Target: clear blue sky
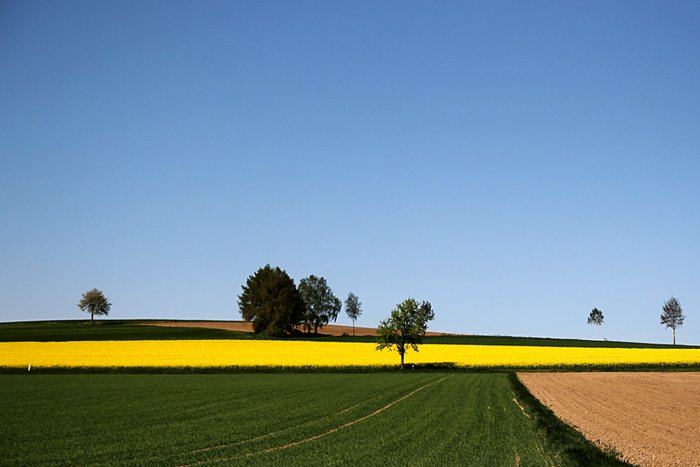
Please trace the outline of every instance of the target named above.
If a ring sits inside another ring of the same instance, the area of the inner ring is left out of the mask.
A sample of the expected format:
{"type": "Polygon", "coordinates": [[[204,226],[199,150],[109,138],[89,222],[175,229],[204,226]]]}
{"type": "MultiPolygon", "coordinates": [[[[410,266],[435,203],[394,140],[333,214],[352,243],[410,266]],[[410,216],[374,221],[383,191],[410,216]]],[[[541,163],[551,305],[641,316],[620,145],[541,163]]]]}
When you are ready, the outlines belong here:
{"type": "Polygon", "coordinates": [[[236,299],[246,278],[265,263],[284,268],[296,281],[311,274],[324,276],[340,299],[353,290],[364,304],[360,325],[374,326],[407,296],[431,301],[436,312],[433,330],[468,333],[589,338],[595,333],[585,320],[593,306],[605,312],[602,338],[670,343],[672,333],[658,323],[663,301],[676,295],[688,316],[678,342],[700,344],[700,3],[693,1],[498,2],[254,1],[243,2],[1,1],[0,8],[0,321],[83,318],[76,304],[84,291],[99,287],[113,303],[110,318],[240,319],[236,299]]]}

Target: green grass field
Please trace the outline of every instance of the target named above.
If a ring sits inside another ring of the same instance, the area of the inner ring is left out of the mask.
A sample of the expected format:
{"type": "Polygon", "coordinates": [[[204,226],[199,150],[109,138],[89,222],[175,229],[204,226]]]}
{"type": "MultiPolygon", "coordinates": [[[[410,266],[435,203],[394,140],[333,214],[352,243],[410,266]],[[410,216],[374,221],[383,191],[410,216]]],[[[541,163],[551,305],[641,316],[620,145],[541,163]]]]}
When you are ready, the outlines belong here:
{"type": "Polygon", "coordinates": [[[0,342],[25,341],[123,340],[202,339],[244,339],[253,337],[251,333],[214,329],[148,326],[140,324],[149,321],[113,320],[97,320],[91,325],[89,321],[67,320],[65,321],[49,321],[0,323],[0,342]]]}
{"type": "MultiPolygon", "coordinates": [[[[142,325],[149,320],[97,320],[93,325],[84,320],[69,320],[65,321],[48,321],[0,323],[0,342],[21,341],[60,341],[83,340],[132,340],[173,339],[270,339],[265,335],[257,335],[252,333],[214,329],[148,326],[142,325]]],[[[610,341],[501,336],[457,335],[426,336],[423,342],[431,344],[511,345],[520,346],[612,347],[627,348],[696,348],[696,346],[671,345],[610,341]]],[[[377,338],[369,336],[308,336],[301,336],[284,339],[351,342],[375,342],[377,338]]]]}
{"type": "Polygon", "coordinates": [[[0,447],[3,465],[410,465],[555,465],[618,464],[598,451],[572,446],[550,441],[551,427],[542,424],[534,412],[528,418],[514,399],[514,389],[506,374],[395,373],[385,374],[91,375],[0,375],[0,397],[4,403],[0,416],[0,447]]]}

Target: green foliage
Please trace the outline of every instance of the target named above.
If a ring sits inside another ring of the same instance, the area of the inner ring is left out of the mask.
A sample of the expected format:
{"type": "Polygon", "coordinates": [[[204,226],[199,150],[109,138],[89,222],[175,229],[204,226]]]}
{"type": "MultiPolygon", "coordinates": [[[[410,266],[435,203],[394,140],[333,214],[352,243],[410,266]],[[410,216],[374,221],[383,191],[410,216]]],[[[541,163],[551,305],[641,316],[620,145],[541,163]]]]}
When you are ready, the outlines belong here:
{"type": "Polygon", "coordinates": [[[273,268],[267,265],[257,271],[247,279],[246,285],[242,286],[243,291],[239,297],[239,306],[240,312],[245,320],[252,321],[253,327],[256,333],[266,332],[269,336],[280,336],[292,333],[296,325],[300,323],[304,312],[304,304],[293,281],[286,272],[278,267],[273,268]]]}
{"type": "Polygon", "coordinates": [[[361,303],[359,300],[358,296],[351,292],[349,292],[348,296],[345,302],[345,311],[348,317],[352,320],[353,324],[353,337],[355,334],[354,328],[355,322],[362,312],[361,309],[361,303]]]}
{"type": "Polygon", "coordinates": [[[426,333],[428,322],[434,319],[434,314],[431,304],[425,301],[420,304],[413,298],[408,298],[394,308],[391,313],[390,317],[379,324],[377,331],[379,337],[377,350],[381,350],[385,348],[391,349],[395,346],[401,358],[401,367],[403,370],[405,352],[409,347],[418,352],[418,347],[426,333]]]}
{"type": "Polygon", "coordinates": [[[94,322],[94,315],[108,315],[111,305],[111,304],[100,290],[95,288],[82,294],[81,300],[77,306],[84,312],[90,313],[91,319],[91,323],[94,322]]]}
{"type": "Polygon", "coordinates": [[[603,324],[604,318],[602,311],[601,311],[596,308],[594,308],[590,313],[588,318],[587,321],[588,324],[592,324],[596,326],[601,326],[599,325],[603,324]]]}
{"type": "Polygon", "coordinates": [[[660,317],[661,323],[667,327],[673,329],[673,345],[676,345],[676,328],[682,326],[685,316],[682,312],[682,308],[679,302],[675,297],[671,297],[668,301],[665,302],[662,308],[662,313],[660,317]]]}
{"type": "Polygon", "coordinates": [[[341,301],[334,295],[325,278],[311,275],[307,278],[301,279],[298,289],[305,306],[302,323],[308,334],[313,329],[314,333],[318,332],[319,327],[326,325],[331,321],[335,322],[342,306],[341,301]]]}
{"type": "Polygon", "coordinates": [[[597,330],[599,326],[603,324],[604,318],[602,311],[596,308],[594,308],[590,313],[586,323],[594,325],[595,329],[596,339],[597,337],[597,330]]]}
{"type": "Polygon", "coordinates": [[[576,460],[547,442],[533,420],[524,416],[514,400],[507,374],[463,374],[399,372],[371,374],[311,374],[123,375],[0,375],[0,399],[4,401],[0,419],[4,464],[11,465],[231,465],[484,465],[521,465],[577,465],[576,460]],[[94,433],[101,434],[96,444],[94,433]]]}

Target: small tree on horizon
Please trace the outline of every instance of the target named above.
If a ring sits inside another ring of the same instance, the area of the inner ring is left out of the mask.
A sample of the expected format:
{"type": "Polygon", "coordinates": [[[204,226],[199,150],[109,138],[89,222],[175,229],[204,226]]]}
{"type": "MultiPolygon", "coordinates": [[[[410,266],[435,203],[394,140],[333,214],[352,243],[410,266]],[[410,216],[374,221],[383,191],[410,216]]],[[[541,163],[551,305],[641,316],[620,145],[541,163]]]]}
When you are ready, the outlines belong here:
{"type": "Polygon", "coordinates": [[[604,318],[602,311],[601,311],[596,308],[594,308],[590,313],[586,323],[593,325],[595,330],[595,338],[598,339],[598,327],[603,324],[604,318]]]}
{"type": "Polygon", "coordinates": [[[353,336],[355,336],[355,321],[362,314],[361,307],[361,303],[356,295],[351,292],[349,292],[348,296],[345,302],[345,311],[348,317],[352,320],[353,326],[353,336]]]}
{"type": "Polygon", "coordinates": [[[673,345],[676,345],[676,328],[682,326],[685,316],[683,315],[681,306],[679,302],[675,297],[671,297],[668,301],[665,302],[662,308],[663,313],[660,315],[661,324],[673,330],[673,345]]]}
{"type": "Polygon", "coordinates": [[[91,319],[90,323],[94,324],[94,315],[103,315],[107,316],[111,307],[111,304],[100,290],[95,288],[82,294],[81,300],[77,305],[82,311],[90,313],[91,319]]]}
{"type": "Polygon", "coordinates": [[[414,298],[408,298],[394,308],[389,318],[380,323],[377,330],[379,341],[376,349],[381,350],[385,348],[391,350],[395,346],[401,358],[400,368],[404,369],[404,356],[409,347],[418,352],[418,347],[426,333],[428,321],[433,320],[435,316],[430,303],[424,300],[420,305],[414,298]]]}

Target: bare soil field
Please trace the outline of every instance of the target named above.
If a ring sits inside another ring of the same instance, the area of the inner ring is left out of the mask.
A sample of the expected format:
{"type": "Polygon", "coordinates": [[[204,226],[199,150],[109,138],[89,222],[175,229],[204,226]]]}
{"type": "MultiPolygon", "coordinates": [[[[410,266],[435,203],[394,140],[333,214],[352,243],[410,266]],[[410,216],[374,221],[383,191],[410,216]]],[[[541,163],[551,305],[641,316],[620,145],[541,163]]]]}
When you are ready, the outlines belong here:
{"type": "Polygon", "coordinates": [[[700,373],[683,372],[671,373],[646,372],[592,373],[517,373],[520,379],[535,397],[552,410],[561,419],[578,429],[585,437],[603,448],[613,448],[625,461],[642,466],[700,466],[700,373]]]}
{"type": "MultiPolygon", "coordinates": [[[[216,329],[222,329],[236,331],[253,332],[252,323],[243,321],[178,321],[176,322],[164,321],[162,322],[147,323],[148,325],[172,327],[194,327],[216,329]]],[[[327,325],[318,331],[321,334],[336,336],[341,336],[345,334],[353,336],[353,327],[340,325],[327,325]]],[[[354,330],[356,336],[376,336],[376,328],[364,327],[355,326],[354,330]]],[[[445,335],[447,334],[436,332],[427,332],[426,335],[445,335]]]]}

